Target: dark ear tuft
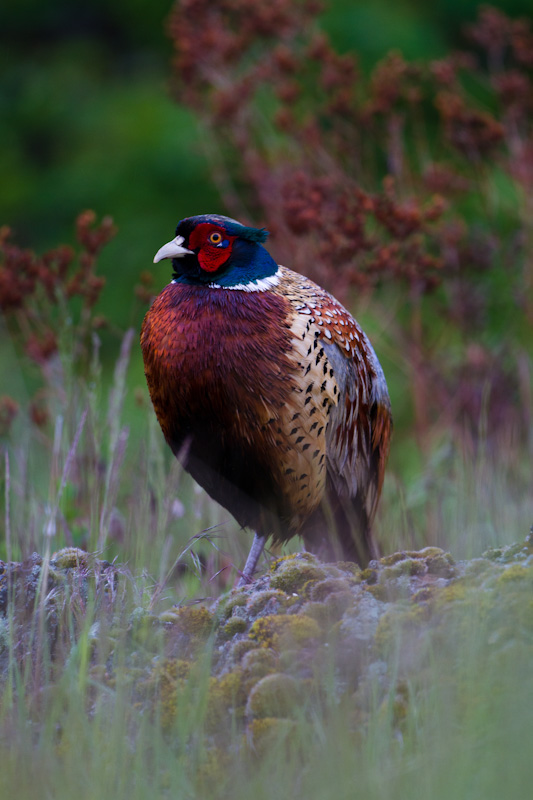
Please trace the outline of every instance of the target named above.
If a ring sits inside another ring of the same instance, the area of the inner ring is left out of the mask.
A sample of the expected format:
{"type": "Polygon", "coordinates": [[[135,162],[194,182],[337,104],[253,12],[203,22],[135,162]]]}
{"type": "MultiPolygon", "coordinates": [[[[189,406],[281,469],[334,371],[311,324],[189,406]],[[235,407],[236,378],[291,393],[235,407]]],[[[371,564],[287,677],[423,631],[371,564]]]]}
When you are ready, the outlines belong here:
{"type": "Polygon", "coordinates": [[[210,221],[220,221],[225,230],[230,234],[236,235],[240,238],[251,242],[260,243],[265,242],[269,234],[269,232],[264,228],[259,229],[251,226],[246,226],[230,218],[224,217],[212,217],[210,221]]]}
{"type": "Polygon", "coordinates": [[[240,237],[253,242],[261,243],[265,242],[269,235],[269,231],[264,228],[259,229],[251,227],[242,226],[239,233],[240,237]]]}

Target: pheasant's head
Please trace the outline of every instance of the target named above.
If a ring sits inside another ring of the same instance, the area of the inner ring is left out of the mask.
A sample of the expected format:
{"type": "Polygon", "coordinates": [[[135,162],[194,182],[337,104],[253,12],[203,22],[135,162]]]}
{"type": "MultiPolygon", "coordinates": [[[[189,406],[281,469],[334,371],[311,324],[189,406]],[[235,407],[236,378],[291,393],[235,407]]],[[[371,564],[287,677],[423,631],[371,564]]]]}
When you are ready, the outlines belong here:
{"type": "Polygon", "coordinates": [[[213,214],[207,214],[184,219],[177,225],[175,238],[160,249],[154,258],[154,263],[166,258],[172,259],[174,282],[208,285],[212,288],[235,288],[251,291],[261,290],[277,282],[274,277],[278,269],[276,263],[262,245],[268,235],[267,230],[247,227],[230,218],[213,214]]]}

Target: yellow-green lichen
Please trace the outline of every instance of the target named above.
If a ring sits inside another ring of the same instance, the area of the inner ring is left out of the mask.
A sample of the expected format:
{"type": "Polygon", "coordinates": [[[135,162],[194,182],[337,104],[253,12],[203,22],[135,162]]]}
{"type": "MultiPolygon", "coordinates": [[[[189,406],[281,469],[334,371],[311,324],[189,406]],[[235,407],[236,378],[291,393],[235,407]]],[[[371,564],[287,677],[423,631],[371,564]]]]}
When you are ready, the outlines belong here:
{"type": "Polygon", "coordinates": [[[319,566],[314,556],[299,553],[297,557],[287,557],[277,560],[272,567],[272,576],[270,580],[271,587],[275,589],[279,589],[289,594],[302,592],[304,585],[308,591],[313,581],[314,582],[322,580],[327,576],[325,570],[319,566]],[[303,556],[310,556],[310,558],[303,558],[303,556]]]}
{"type": "Polygon", "coordinates": [[[261,648],[256,648],[246,653],[242,660],[242,669],[249,672],[261,672],[264,674],[271,672],[276,666],[278,660],[277,655],[273,650],[261,648]]]}
{"type": "Polygon", "coordinates": [[[246,631],[248,623],[241,617],[236,616],[230,618],[226,623],[223,628],[223,636],[228,639],[232,638],[235,634],[242,633],[246,631]]]}
{"type": "Polygon", "coordinates": [[[273,650],[262,648],[258,648],[247,653],[242,660],[242,667],[246,690],[249,691],[254,684],[267,675],[278,671],[278,658],[276,654],[273,650]]]}
{"type": "Polygon", "coordinates": [[[433,575],[446,578],[452,578],[456,573],[453,559],[449,553],[443,553],[426,559],[426,563],[428,572],[433,575]]]}
{"type": "Polygon", "coordinates": [[[447,553],[439,547],[433,546],[428,546],[417,551],[408,551],[407,554],[412,557],[418,557],[426,559],[440,556],[444,556],[449,557],[449,553],[447,553]]]}
{"type": "Polygon", "coordinates": [[[236,669],[218,678],[212,677],[209,682],[205,723],[206,731],[211,734],[227,734],[230,720],[242,720],[247,699],[241,670],[236,669]]]}
{"type": "Polygon", "coordinates": [[[241,639],[236,641],[232,644],[230,654],[231,660],[234,664],[238,664],[247,653],[252,650],[257,648],[257,643],[252,641],[249,639],[241,639]]]}
{"type": "Polygon", "coordinates": [[[452,558],[439,547],[429,546],[420,550],[414,550],[398,551],[383,557],[379,561],[380,565],[387,567],[393,566],[399,562],[409,560],[427,561],[429,559],[443,557],[452,558]]]}
{"type": "Polygon", "coordinates": [[[435,599],[436,595],[441,591],[440,588],[434,586],[428,585],[429,586],[424,586],[417,590],[411,597],[412,602],[417,603],[428,603],[435,599]]]}
{"type": "Polygon", "coordinates": [[[391,591],[390,587],[385,584],[376,583],[365,586],[365,590],[370,594],[376,599],[382,602],[385,602],[391,599],[391,591]]]}
{"type": "Polygon", "coordinates": [[[303,703],[305,696],[303,684],[293,677],[283,673],[275,673],[264,677],[254,686],[249,695],[246,707],[246,716],[251,719],[279,717],[286,718],[291,718],[297,715],[303,703]]]}
{"type": "Polygon", "coordinates": [[[285,647],[305,644],[310,640],[320,638],[321,630],[315,619],[301,614],[295,615],[271,615],[260,618],[253,623],[248,636],[264,647],[272,648],[278,651],[285,647]]]}
{"type": "Polygon", "coordinates": [[[319,560],[313,554],[303,551],[305,552],[300,552],[286,555],[279,558],[272,562],[270,566],[270,571],[273,572],[277,571],[281,565],[289,563],[296,560],[305,561],[310,563],[317,564],[319,560]]]}
{"type": "Polygon", "coordinates": [[[524,558],[531,553],[531,541],[533,537],[528,537],[525,543],[516,543],[501,547],[491,548],[483,553],[483,557],[493,561],[497,561],[503,563],[508,563],[515,560],[520,557],[524,558]]]}
{"type": "Polygon", "coordinates": [[[172,620],[174,626],[179,629],[182,633],[195,638],[204,638],[208,636],[213,628],[214,620],[214,616],[207,608],[197,605],[178,608],[172,620]]]}
{"type": "Polygon", "coordinates": [[[82,567],[87,568],[91,563],[94,563],[94,557],[92,557],[86,552],[78,548],[72,547],[66,547],[54,553],[51,558],[50,563],[58,569],[65,569],[78,568],[82,567]]]}
{"type": "Polygon", "coordinates": [[[277,605],[281,608],[285,608],[287,604],[287,597],[285,593],[279,589],[267,589],[256,593],[249,599],[247,610],[250,616],[254,616],[262,612],[266,605],[275,603],[277,605]]]}
{"type": "Polygon", "coordinates": [[[527,580],[532,581],[533,579],[533,569],[526,567],[521,564],[516,564],[506,567],[498,579],[498,583],[503,585],[517,581],[527,580]]]}
{"type": "Polygon", "coordinates": [[[409,576],[424,574],[427,568],[426,564],[422,559],[405,558],[395,562],[393,565],[385,567],[382,573],[381,580],[390,580],[404,575],[409,576]]]}
{"type": "Polygon", "coordinates": [[[314,601],[323,601],[330,595],[342,591],[349,590],[350,586],[347,580],[343,578],[339,579],[331,578],[327,578],[324,580],[314,583],[309,592],[310,599],[314,601]]]}
{"type": "Polygon", "coordinates": [[[373,584],[377,582],[378,578],[378,570],[373,568],[368,568],[361,571],[361,579],[369,584],[373,584]]]}
{"type": "Polygon", "coordinates": [[[401,608],[393,608],[385,612],[380,619],[377,628],[374,641],[378,650],[386,653],[390,648],[394,648],[398,642],[405,636],[407,632],[419,629],[424,621],[428,619],[428,612],[425,606],[418,604],[413,604],[409,606],[401,608]]]}
{"type": "Polygon", "coordinates": [[[400,561],[404,561],[408,556],[406,551],[399,551],[383,557],[379,560],[380,565],[384,567],[394,566],[393,565],[400,561]]]}
{"type": "Polygon", "coordinates": [[[441,589],[435,591],[435,603],[437,608],[445,607],[454,602],[461,602],[466,600],[469,592],[469,584],[463,580],[456,580],[447,586],[441,589]]]}
{"type": "Polygon", "coordinates": [[[138,686],[147,695],[154,695],[154,703],[153,710],[159,717],[163,730],[169,730],[175,721],[178,708],[178,699],[180,692],[184,690],[186,679],[190,671],[190,663],[180,659],[164,659],[157,663],[148,679],[138,686]]]}
{"type": "Polygon", "coordinates": [[[219,600],[214,608],[214,614],[217,619],[222,622],[232,616],[234,608],[239,607],[243,607],[247,604],[248,598],[246,594],[241,591],[234,590],[227,595],[219,600]]]}
{"type": "Polygon", "coordinates": [[[157,618],[160,623],[164,624],[168,623],[173,624],[177,622],[179,618],[177,608],[170,608],[172,609],[167,609],[159,614],[157,618]]]}
{"type": "Polygon", "coordinates": [[[492,561],[496,561],[500,560],[504,552],[504,547],[493,547],[488,549],[482,553],[482,557],[492,561]]]}

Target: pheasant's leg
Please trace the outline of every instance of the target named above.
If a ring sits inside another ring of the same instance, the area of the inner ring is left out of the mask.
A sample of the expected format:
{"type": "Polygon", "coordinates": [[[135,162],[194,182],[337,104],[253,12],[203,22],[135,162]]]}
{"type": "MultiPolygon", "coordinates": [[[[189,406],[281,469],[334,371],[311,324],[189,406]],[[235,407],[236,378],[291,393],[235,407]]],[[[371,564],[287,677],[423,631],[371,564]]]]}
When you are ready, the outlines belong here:
{"type": "Polygon", "coordinates": [[[267,537],[265,536],[260,536],[256,533],[244,568],[240,578],[237,583],[237,587],[245,586],[251,582],[259,559],[263,551],[267,537]]]}

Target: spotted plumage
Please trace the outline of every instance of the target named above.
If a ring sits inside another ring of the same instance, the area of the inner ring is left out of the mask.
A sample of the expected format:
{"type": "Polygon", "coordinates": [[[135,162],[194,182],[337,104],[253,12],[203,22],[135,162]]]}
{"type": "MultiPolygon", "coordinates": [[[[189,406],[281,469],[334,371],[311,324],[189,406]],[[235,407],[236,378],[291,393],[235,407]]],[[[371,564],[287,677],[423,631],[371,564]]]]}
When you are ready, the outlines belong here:
{"type": "Polygon", "coordinates": [[[299,533],[308,548],[327,559],[342,558],[365,564],[378,553],[370,531],[382,484],[391,431],[390,404],[384,375],[370,342],[356,321],[336,299],[310,280],[274,262],[262,244],[267,233],[215,214],[184,219],[177,227],[175,239],[160,249],[154,260],[173,258],[173,280],[158,296],[146,316],[141,335],[146,376],[154,408],[167,442],[185,467],[216,501],[229,510],[241,525],[255,530],[255,542],[243,573],[245,581],[250,579],[266,538],[283,541],[299,533]]]}

